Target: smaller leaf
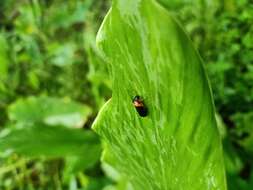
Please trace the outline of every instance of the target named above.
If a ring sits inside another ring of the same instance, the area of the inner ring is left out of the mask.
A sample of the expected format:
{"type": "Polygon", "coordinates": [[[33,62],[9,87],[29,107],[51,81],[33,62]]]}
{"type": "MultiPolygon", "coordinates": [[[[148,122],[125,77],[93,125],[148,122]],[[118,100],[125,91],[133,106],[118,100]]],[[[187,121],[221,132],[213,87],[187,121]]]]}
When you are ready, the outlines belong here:
{"type": "Polygon", "coordinates": [[[51,63],[57,66],[61,67],[73,64],[75,62],[73,62],[75,54],[74,53],[76,47],[75,46],[75,45],[70,43],[66,44],[53,43],[50,47],[49,45],[48,51],[50,52],[50,59],[51,63]]]}
{"type": "Polygon", "coordinates": [[[39,97],[30,97],[26,99],[20,99],[10,106],[8,112],[10,120],[25,123],[43,122],[49,125],[62,125],[68,127],[81,127],[86,121],[91,112],[91,110],[88,106],[77,103],[72,101],[68,99],[61,99],[50,97],[43,96],[39,97]]]}
{"type": "Polygon", "coordinates": [[[0,134],[0,154],[5,152],[21,154],[27,156],[33,157],[37,157],[42,156],[52,158],[56,157],[75,156],[83,157],[83,162],[87,162],[86,165],[89,166],[90,162],[94,162],[98,161],[100,154],[101,148],[99,139],[97,135],[91,131],[85,131],[81,129],[71,129],[60,126],[53,127],[40,124],[35,126],[19,129],[16,128],[8,129],[8,132],[4,131],[0,134]]]}
{"type": "Polygon", "coordinates": [[[65,177],[66,179],[70,177],[74,174],[76,174],[81,171],[91,168],[96,164],[100,157],[100,149],[90,149],[90,154],[85,156],[85,158],[83,155],[79,155],[69,156],[65,159],[66,165],[64,172],[65,177]]]}

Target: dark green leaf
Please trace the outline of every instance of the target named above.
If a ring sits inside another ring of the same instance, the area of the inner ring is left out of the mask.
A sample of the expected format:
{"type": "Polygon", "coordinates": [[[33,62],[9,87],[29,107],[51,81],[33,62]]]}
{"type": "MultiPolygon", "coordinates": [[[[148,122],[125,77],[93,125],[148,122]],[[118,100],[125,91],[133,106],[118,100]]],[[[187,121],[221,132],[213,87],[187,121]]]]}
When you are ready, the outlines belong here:
{"type": "Polygon", "coordinates": [[[8,66],[9,62],[7,54],[8,49],[8,45],[6,39],[5,40],[5,35],[2,33],[0,33],[0,90],[1,88],[1,83],[6,79],[8,72],[8,66]]]}
{"type": "Polygon", "coordinates": [[[89,131],[85,131],[81,129],[71,129],[59,126],[54,126],[54,127],[37,124],[36,126],[20,129],[10,129],[1,133],[0,144],[0,152],[12,152],[32,157],[44,156],[47,157],[54,157],[77,156],[81,156],[84,158],[83,161],[88,163],[91,161],[97,161],[99,157],[100,151],[100,145],[99,138],[93,132],[89,131]]]}

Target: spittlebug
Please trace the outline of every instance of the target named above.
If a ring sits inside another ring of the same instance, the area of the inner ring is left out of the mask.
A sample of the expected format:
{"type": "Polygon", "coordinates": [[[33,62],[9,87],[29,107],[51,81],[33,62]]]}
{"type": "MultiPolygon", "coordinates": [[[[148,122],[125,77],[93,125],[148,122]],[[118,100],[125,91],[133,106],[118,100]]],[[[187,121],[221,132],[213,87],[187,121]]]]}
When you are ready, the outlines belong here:
{"type": "Polygon", "coordinates": [[[134,106],[136,109],[138,113],[141,117],[144,117],[148,115],[148,110],[144,103],[143,99],[138,95],[137,95],[133,98],[133,102],[132,100],[134,106]]]}

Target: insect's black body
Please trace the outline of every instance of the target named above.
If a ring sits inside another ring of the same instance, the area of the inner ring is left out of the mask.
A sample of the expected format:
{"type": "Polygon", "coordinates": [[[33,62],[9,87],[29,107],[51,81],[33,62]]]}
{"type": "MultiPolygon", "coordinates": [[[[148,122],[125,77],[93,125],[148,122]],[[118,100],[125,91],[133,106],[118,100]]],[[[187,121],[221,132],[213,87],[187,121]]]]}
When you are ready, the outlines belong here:
{"type": "Polygon", "coordinates": [[[133,104],[135,107],[138,113],[141,117],[144,117],[148,115],[148,110],[144,103],[144,102],[141,98],[141,97],[137,95],[137,97],[136,95],[133,99],[133,104]]]}

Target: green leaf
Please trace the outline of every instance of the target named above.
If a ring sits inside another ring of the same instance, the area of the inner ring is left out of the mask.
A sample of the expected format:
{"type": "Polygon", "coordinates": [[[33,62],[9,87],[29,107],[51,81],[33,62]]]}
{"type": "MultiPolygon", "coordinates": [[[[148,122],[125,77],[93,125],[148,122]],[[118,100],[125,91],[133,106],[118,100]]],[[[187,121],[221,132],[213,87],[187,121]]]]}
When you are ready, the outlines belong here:
{"type": "Polygon", "coordinates": [[[74,45],[75,44],[68,43],[70,44],[51,43],[48,48],[50,60],[51,63],[57,66],[61,67],[73,64],[75,59],[75,52],[74,52],[76,48],[74,45]]]}
{"type": "Polygon", "coordinates": [[[134,190],[165,190],[169,189],[188,190],[204,189],[208,190],[226,190],[226,185],[221,142],[216,124],[212,97],[209,84],[200,58],[186,34],[170,14],[153,0],[114,0],[111,9],[107,15],[97,35],[97,43],[105,58],[110,64],[110,70],[112,81],[112,98],[102,109],[93,125],[94,130],[101,135],[106,145],[103,161],[115,167],[123,178],[127,178],[134,190]],[[132,103],[132,98],[139,94],[143,99],[148,111],[148,116],[140,117],[132,103]]]}
{"type": "MultiPolygon", "coordinates": [[[[8,62],[9,62],[7,54],[8,49],[8,45],[4,34],[0,33],[0,87],[1,85],[1,83],[5,80],[6,80],[8,72],[8,62]]],[[[1,87],[0,88],[1,90],[1,87]]]]}
{"type": "Polygon", "coordinates": [[[38,97],[31,97],[24,99],[20,99],[18,100],[10,106],[8,112],[10,120],[15,121],[26,124],[29,123],[39,122],[43,122],[50,125],[55,125],[60,124],[69,127],[81,127],[86,121],[88,117],[91,113],[91,109],[87,106],[74,102],[69,99],[62,99],[43,96],[38,97]]]}
{"type": "Polygon", "coordinates": [[[65,29],[70,27],[75,24],[79,23],[83,23],[86,19],[88,11],[91,6],[93,1],[91,0],[85,0],[84,2],[80,1],[75,2],[71,1],[64,3],[55,2],[56,6],[51,6],[48,10],[48,14],[46,20],[46,25],[49,31],[51,30],[62,29],[60,30],[65,29]]]}
{"type": "Polygon", "coordinates": [[[77,156],[83,156],[83,161],[87,163],[88,166],[90,162],[98,161],[100,154],[100,143],[99,139],[97,135],[90,131],[85,131],[81,129],[71,129],[59,126],[54,127],[38,124],[34,125],[34,126],[21,129],[13,128],[6,131],[2,131],[0,141],[0,153],[6,153],[4,152],[12,153],[12,152],[32,157],[36,157],[43,156],[51,158],[52,157],[77,156]]]}
{"type": "Polygon", "coordinates": [[[65,177],[66,181],[74,174],[76,174],[79,172],[92,167],[97,163],[100,157],[100,149],[98,152],[98,149],[90,147],[91,149],[89,150],[91,154],[92,157],[88,156],[84,157],[82,154],[78,155],[74,155],[70,156],[65,159],[66,165],[64,172],[65,177]],[[93,159],[93,155],[95,158],[97,159],[93,159]]]}

